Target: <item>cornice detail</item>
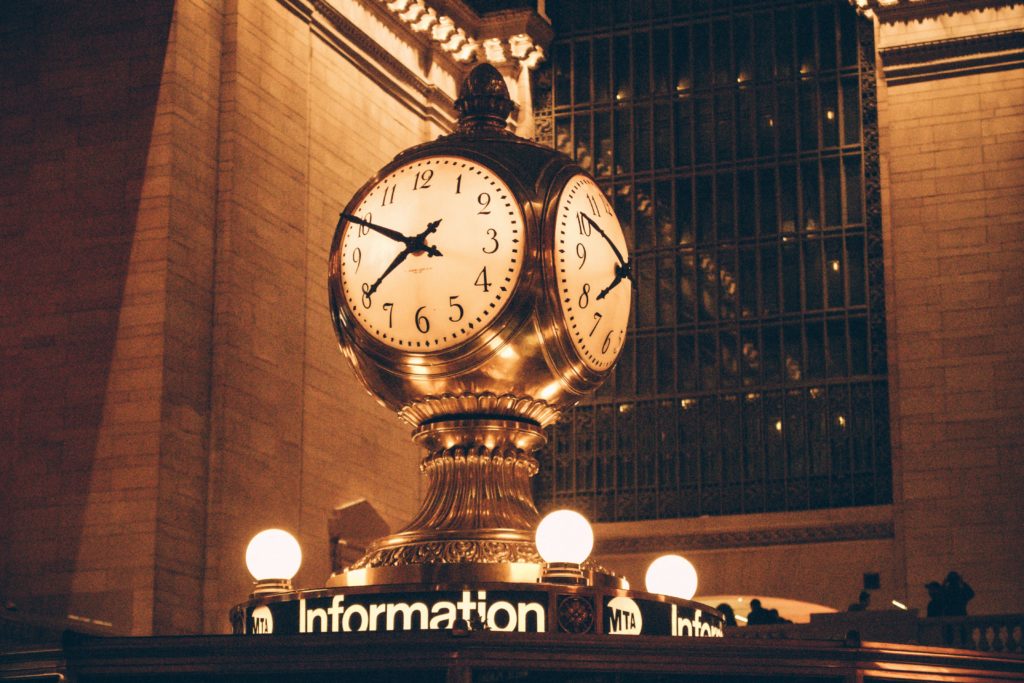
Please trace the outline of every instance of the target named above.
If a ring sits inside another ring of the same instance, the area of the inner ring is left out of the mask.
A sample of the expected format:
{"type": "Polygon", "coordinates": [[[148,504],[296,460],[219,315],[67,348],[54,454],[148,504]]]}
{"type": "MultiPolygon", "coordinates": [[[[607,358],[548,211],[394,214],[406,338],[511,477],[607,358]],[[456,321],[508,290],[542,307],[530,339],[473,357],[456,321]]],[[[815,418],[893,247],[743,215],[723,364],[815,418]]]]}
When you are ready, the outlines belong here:
{"type": "Polygon", "coordinates": [[[468,64],[483,60],[498,65],[514,59],[522,68],[533,69],[545,56],[543,43],[550,43],[552,28],[532,11],[511,10],[492,13],[481,18],[464,6],[451,0],[440,3],[441,11],[450,10],[456,17],[442,13],[422,0],[376,0],[412,31],[425,37],[432,45],[458,62],[468,64]]]}
{"type": "Polygon", "coordinates": [[[549,20],[530,9],[505,10],[478,15],[461,0],[430,0],[432,7],[423,0],[352,0],[385,25],[418,55],[420,72],[394,54],[340,10],[338,0],[277,0],[308,23],[317,35],[348,59],[385,91],[421,116],[450,130],[455,119],[453,96],[443,83],[439,88],[427,75],[435,64],[456,83],[460,82],[467,65],[479,61],[488,61],[499,69],[514,92],[518,113],[514,126],[525,136],[532,130],[532,107],[529,101],[529,74],[545,57],[545,49],[554,36],[549,20]]]}
{"type": "Polygon", "coordinates": [[[1020,0],[849,0],[850,4],[855,6],[860,13],[869,18],[877,17],[882,23],[891,23],[923,20],[940,16],[958,14],[979,10],[1012,6],[1022,4],[1020,0]]]}
{"type": "Polygon", "coordinates": [[[894,47],[880,49],[884,64],[894,66],[987,53],[1020,50],[1024,49],[1024,29],[1018,29],[958,38],[916,43],[894,47]]]}
{"type": "Polygon", "coordinates": [[[721,532],[698,533],[607,539],[596,543],[595,554],[610,555],[655,552],[670,550],[716,550],[755,547],[867,540],[890,539],[894,537],[894,525],[890,522],[881,522],[805,527],[797,527],[721,532]]]}
{"type": "Polygon", "coordinates": [[[1024,67],[1024,28],[970,36],[896,46],[879,50],[884,76],[890,85],[951,76],[1024,67]]]}

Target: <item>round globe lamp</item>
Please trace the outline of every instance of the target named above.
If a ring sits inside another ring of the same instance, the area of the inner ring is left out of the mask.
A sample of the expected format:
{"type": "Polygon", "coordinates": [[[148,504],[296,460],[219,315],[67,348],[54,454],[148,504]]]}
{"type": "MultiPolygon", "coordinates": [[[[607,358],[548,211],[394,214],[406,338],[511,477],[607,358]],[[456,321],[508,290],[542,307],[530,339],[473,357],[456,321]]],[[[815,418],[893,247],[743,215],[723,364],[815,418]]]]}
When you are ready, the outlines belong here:
{"type": "Polygon", "coordinates": [[[538,552],[545,563],[542,577],[543,581],[555,583],[582,585],[586,583],[582,570],[582,565],[589,556],[593,547],[593,533],[589,522],[580,514],[571,510],[557,510],[545,516],[538,525],[535,539],[538,552]]]}
{"type": "Polygon", "coordinates": [[[690,600],[695,595],[698,582],[697,573],[693,565],[686,559],[678,555],[664,555],[654,560],[648,568],[645,578],[646,587],[648,592],[690,600]]]}
{"type": "Polygon", "coordinates": [[[289,532],[279,529],[267,529],[256,534],[249,543],[246,550],[246,565],[255,582],[254,595],[291,591],[292,587],[291,581],[301,565],[302,555],[298,541],[289,532]]]}

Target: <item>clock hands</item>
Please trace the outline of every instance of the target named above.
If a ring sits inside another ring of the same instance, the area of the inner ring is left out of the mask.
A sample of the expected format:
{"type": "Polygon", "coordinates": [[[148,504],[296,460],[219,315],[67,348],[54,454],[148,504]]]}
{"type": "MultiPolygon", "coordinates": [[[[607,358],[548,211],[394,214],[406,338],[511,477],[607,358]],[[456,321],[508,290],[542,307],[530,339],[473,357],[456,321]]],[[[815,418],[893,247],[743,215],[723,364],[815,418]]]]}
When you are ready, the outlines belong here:
{"type": "Polygon", "coordinates": [[[619,262],[615,267],[615,273],[613,281],[597,295],[596,299],[601,300],[624,279],[629,279],[632,283],[631,261],[624,259],[618,248],[596,221],[584,212],[579,213],[605,240],[611,248],[619,262]]]}
{"type": "Polygon", "coordinates": [[[615,265],[615,275],[613,281],[597,295],[596,299],[601,300],[624,279],[629,279],[632,283],[631,268],[629,263],[615,265]]]}
{"type": "Polygon", "coordinates": [[[405,244],[405,248],[394,258],[387,268],[372,285],[363,284],[363,294],[369,301],[384,279],[402,263],[409,255],[424,252],[430,257],[437,256],[442,256],[441,252],[434,247],[425,243],[426,238],[436,230],[442,219],[430,222],[424,230],[414,237],[408,237],[392,230],[371,224],[343,213],[343,217],[376,230],[389,237],[405,244]]]}
{"type": "Polygon", "coordinates": [[[379,286],[385,278],[407,258],[409,251],[406,249],[397,255],[388,267],[372,285],[363,284],[363,293],[368,302],[379,286]]]}
{"type": "Polygon", "coordinates": [[[439,256],[443,255],[434,247],[423,243],[423,238],[435,230],[439,220],[431,224],[433,228],[428,225],[428,229],[414,237],[409,237],[395,230],[369,222],[354,215],[342,212],[341,218],[373,230],[386,237],[395,241],[403,243],[411,251],[425,251],[430,256],[439,256]],[[418,248],[410,249],[413,245],[418,248]]]}

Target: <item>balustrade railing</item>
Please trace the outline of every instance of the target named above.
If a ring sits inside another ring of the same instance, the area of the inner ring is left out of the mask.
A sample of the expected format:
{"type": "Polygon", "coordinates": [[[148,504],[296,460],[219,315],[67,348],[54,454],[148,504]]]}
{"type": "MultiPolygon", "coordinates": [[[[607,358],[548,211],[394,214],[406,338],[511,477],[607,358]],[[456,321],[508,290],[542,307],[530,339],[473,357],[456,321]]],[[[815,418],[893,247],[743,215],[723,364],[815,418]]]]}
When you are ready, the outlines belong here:
{"type": "Polygon", "coordinates": [[[889,612],[869,611],[865,612],[812,615],[812,622],[805,624],[781,624],[731,628],[726,631],[726,636],[762,639],[818,639],[841,640],[856,632],[855,637],[862,641],[894,642],[927,646],[956,648],[984,652],[1013,653],[1024,654],[1024,614],[1016,614],[915,619],[912,612],[896,611],[889,612]],[[817,615],[825,618],[815,619],[817,615]]]}
{"type": "Polygon", "coordinates": [[[920,620],[918,630],[920,644],[953,647],[978,651],[995,652],[1024,653],[1024,614],[1008,615],[933,618],[920,620]]]}

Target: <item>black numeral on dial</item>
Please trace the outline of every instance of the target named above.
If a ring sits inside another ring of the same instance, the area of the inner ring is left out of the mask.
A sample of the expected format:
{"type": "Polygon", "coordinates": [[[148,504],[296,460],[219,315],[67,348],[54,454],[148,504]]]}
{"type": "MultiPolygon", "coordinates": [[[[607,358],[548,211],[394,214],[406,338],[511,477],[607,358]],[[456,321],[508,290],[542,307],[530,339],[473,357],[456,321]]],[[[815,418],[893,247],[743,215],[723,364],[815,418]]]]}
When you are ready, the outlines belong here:
{"type": "Polygon", "coordinates": [[[427,306],[422,306],[417,309],[415,316],[415,323],[417,328],[421,333],[426,334],[430,328],[430,323],[427,317],[422,313],[427,306]]]}
{"type": "Polygon", "coordinates": [[[591,285],[589,283],[585,283],[582,288],[582,292],[579,298],[578,303],[580,308],[583,309],[587,308],[589,304],[589,294],[591,289],[591,285]]]}
{"type": "Polygon", "coordinates": [[[429,188],[429,184],[433,176],[433,170],[429,169],[424,170],[416,173],[413,190],[429,188]]]}
{"type": "Polygon", "coordinates": [[[458,299],[458,295],[449,296],[449,305],[452,310],[449,316],[449,320],[452,322],[458,322],[464,317],[464,309],[462,305],[458,304],[455,300],[458,299]],[[457,311],[457,314],[454,312],[457,311]]]}
{"type": "Polygon", "coordinates": [[[577,216],[579,225],[579,231],[580,235],[587,236],[589,237],[592,233],[592,228],[589,222],[585,216],[582,212],[578,212],[577,216]]]}
{"type": "Polygon", "coordinates": [[[493,228],[488,228],[486,232],[490,241],[493,248],[489,250],[487,246],[482,248],[483,253],[488,254],[492,254],[496,253],[500,246],[497,237],[497,231],[493,228]]]}
{"type": "Polygon", "coordinates": [[[489,291],[490,283],[487,276],[487,270],[485,266],[480,272],[474,283],[477,286],[481,287],[485,293],[489,291]]]}

